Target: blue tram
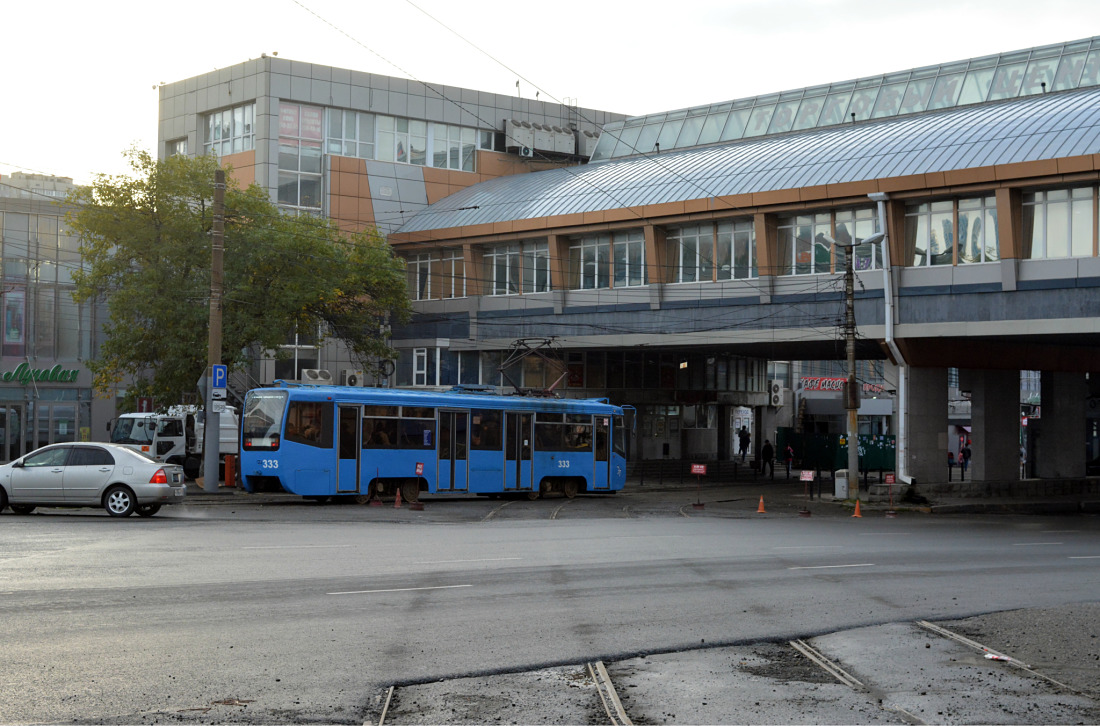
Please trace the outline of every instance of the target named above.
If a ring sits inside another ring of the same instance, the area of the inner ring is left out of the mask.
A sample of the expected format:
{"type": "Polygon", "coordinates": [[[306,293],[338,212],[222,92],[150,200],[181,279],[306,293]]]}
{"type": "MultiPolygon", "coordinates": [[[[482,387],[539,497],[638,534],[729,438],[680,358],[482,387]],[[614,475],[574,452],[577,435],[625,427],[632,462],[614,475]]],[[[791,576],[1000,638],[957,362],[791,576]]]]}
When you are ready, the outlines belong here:
{"type": "Polygon", "coordinates": [[[554,491],[571,498],[582,492],[614,492],[624,487],[626,466],[626,436],[624,410],[601,399],[563,399],[498,395],[488,390],[455,389],[441,392],[295,384],[279,381],[275,387],[254,389],[246,395],[241,422],[240,466],[243,485],[248,491],[282,490],[309,498],[340,496],[392,496],[399,490],[403,499],[415,502],[421,494],[467,493],[489,495],[524,492],[531,498],[554,491]]]}

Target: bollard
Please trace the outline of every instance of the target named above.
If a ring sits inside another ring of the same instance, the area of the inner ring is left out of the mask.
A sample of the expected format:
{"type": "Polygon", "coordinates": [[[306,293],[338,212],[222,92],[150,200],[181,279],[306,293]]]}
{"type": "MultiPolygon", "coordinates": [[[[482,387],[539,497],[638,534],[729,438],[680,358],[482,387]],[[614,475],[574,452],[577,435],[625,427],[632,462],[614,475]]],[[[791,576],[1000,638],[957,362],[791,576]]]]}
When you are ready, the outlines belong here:
{"type": "Polygon", "coordinates": [[[226,455],[224,459],[224,482],[221,486],[230,487],[234,487],[236,480],[236,455],[226,455]]]}

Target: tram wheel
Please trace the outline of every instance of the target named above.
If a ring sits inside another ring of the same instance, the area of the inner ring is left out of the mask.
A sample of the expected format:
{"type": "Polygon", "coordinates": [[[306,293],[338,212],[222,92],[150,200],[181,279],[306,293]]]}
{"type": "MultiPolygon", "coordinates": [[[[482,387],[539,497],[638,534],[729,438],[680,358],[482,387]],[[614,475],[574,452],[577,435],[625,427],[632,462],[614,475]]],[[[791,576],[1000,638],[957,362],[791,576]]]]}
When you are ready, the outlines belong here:
{"type": "Polygon", "coordinates": [[[537,500],[540,496],[540,492],[535,490],[527,492],[527,499],[531,501],[537,500]]]}
{"type": "Polygon", "coordinates": [[[567,480],[563,486],[563,493],[566,498],[572,499],[576,497],[578,493],[578,483],[574,480],[567,480]]]}
{"type": "Polygon", "coordinates": [[[419,479],[406,479],[401,482],[400,490],[403,500],[409,503],[416,503],[419,499],[419,479]]]}

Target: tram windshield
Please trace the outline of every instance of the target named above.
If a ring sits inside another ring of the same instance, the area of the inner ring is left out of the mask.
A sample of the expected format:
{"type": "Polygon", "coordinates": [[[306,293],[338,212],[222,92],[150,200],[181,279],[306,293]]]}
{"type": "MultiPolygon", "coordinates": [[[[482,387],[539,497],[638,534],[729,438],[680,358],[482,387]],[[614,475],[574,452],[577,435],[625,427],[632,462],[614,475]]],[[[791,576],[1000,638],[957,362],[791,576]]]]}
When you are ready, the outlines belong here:
{"type": "Polygon", "coordinates": [[[242,448],[253,450],[278,450],[280,439],[280,429],[287,401],[287,392],[276,390],[255,390],[248,393],[245,402],[242,426],[242,448]]]}

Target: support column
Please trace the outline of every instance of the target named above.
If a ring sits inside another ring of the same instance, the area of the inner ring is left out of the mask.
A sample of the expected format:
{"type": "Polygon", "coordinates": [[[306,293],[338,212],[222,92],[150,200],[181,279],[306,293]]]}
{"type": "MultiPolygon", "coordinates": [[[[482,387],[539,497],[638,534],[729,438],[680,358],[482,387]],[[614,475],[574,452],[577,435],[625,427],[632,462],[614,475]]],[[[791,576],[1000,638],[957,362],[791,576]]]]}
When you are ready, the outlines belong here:
{"type": "Polygon", "coordinates": [[[1085,446],[1084,446],[1086,402],[1088,383],[1082,373],[1051,371],[1041,371],[1041,407],[1040,434],[1036,443],[1037,475],[1041,478],[1073,478],[1084,477],[1086,472],[1085,446]]]}
{"type": "Polygon", "coordinates": [[[1020,391],[1020,376],[1018,370],[960,370],[960,387],[971,390],[971,470],[967,477],[974,481],[1019,481],[1020,391]]]}
{"type": "Polygon", "coordinates": [[[948,377],[946,368],[919,368],[913,367],[909,369],[908,403],[903,409],[907,418],[908,442],[908,472],[917,483],[944,482],[947,478],[948,377]]]}

